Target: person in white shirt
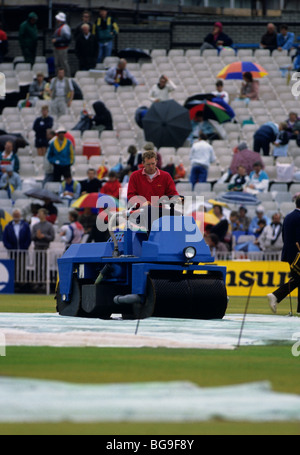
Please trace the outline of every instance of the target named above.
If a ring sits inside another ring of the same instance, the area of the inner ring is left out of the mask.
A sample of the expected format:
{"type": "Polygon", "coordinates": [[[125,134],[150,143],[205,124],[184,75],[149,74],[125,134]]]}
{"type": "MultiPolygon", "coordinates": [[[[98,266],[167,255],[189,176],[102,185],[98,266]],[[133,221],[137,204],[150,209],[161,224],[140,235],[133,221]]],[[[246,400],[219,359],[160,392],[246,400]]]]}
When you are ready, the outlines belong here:
{"type": "Polygon", "coordinates": [[[151,102],[156,102],[167,101],[169,98],[169,94],[177,88],[175,84],[165,75],[161,75],[157,84],[153,85],[153,86],[150,91],[149,98],[151,102]]]}
{"type": "Polygon", "coordinates": [[[216,90],[214,91],[212,91],[212,93],[215,97],[219,97],[225,101],[228,105],[230,100],[229,97],[229,93],[224,90],[224,86],[223,81],[219,80],[216,83],[216,90]]]}
{"type": "Polygon", "coordinates": [[[192,146],[190,153],[190,161],[192,167],[190,177],[190,181],[192,185],[193,190],[195,185],[198,182],[206,182],[209,168],[211,164],[216,161],[216,158],[213,147],[208,143],[206,135],[200,132],[199,137],[199,141],[195,142],[192,146]]]}

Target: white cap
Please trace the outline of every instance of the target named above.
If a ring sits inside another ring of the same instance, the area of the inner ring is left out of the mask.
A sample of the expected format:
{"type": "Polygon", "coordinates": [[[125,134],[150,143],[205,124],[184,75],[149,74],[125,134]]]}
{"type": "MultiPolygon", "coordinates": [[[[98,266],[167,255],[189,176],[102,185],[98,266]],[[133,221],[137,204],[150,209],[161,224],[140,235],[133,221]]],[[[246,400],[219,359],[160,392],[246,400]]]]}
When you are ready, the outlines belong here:
{"type": "Polygon", "coordinates": [[[56,131],[54,132],[57,134],[62,133],[66,133],[67,131],[65,127],[61,125],[60,125],[56,131]]]}
{"type": "Polygon", "coordinates": [[[57,21],[65,22],[66,20],[66,14],[62,12],[59,12],[55,17],[55,19],[59,20],[57,21]]]}

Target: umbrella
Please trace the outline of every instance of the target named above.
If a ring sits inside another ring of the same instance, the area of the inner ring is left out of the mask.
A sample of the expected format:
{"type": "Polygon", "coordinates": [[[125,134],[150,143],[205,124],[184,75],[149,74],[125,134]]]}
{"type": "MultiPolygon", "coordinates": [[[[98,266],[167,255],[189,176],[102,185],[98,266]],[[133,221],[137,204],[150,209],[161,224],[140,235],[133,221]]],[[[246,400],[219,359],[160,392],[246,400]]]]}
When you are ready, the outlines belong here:
{"type": "Polygon", "coordinates": [[[227,192],[220,196],[220,200],[224,202],[235,204],[246,205],[250,205],[255,206],[260,204],[261,202],[255,197],[257,196],[244,192],[227,192]]]}
{"type": "Polygon", "coordinates": [[[231,120],[231,117],[221,105],[207,100],[202,101],[194,101],[195,105],[189,109],[190,119],[193,120],[198,112],[202,112],[205,120],[209,119],[218,121],[219,123],[223,123],[231,120]]]}
{"type": "Polygon", "coordinates": [[[3,231],[5,227],[12,219],[13,219],[11,215],[6,211],[2,209],[0,209],[0,225],[3,231]]]}
{"type": "Polygon", "coordinates": [[[57,195],[51,191],[48,190],[44,188],[37,187],[33,187],[25,192],[24,194],[29,197],[42,200],[44,201],[49,200],[54,203],[61,203],[63,202],[61,198],[57,195]]]}
{"type": "Polygon", "coordinates": [[[235,116],[235,113],[231,106],[227,103],[220,97],[218,97],[210,93],[205,93],[207,94],[195,94],[185,100],[184,106],[188,109],[194,108],[196,105],[204,101],[209,101],[218,105],[225,109],[225,110],[232,120],[235,116]]]}
{"type": "Polygon", "coordinates": [[[189,114],[188,110],[174,100],[169,100],[151,104],[152,105],[145,116],[144,116],[142,121],[146,140],[154,143],[157,148],[164,147],[173,147],[177,148],[181,147],[192,130],[189,114]]]}
{"type": "Polygon", "coordinates": [[[191,96],[187,98],[184,104],[184,108],[185,106],[188,110],[190,107],[195,105],[194,102],[196,101],[200,101],[207,100],[212,101],[215,96],[211,93],[199,93],[201,94],[196,94],[191,96]]]}
{"type": "Polygon", "coordinates": [[[224,67],[221,71],[216,77],[221,79],[236,80],[242,80],[244,72],[250,72],[254,78],[261,78],[268,75],[267,71],[260,65],[256,63],[247,61],[246,62],[238,61],[239,62],[234,62],[224,67]]]}
{"type": "Polygon", "coordinates": [[[118,52],[118,57],[121,58],[129,59],[133,59],[136,61],[138,61],[140,59],[151,60],[151,56],[143,50],[138,48],[125,48],[118,52]]]}
{"type": "MultiPolygon", "coordinates": [[[[71,204],[73,208],[97,208],[98,199],[105,196],[105,203],[106,205],[107,203],[110,208],[114,208],[118,207],[118,200],[111,196],[106,195],[99,193],[90,193],[83,195],[71,204]]],[[[98,205],[99,207],[100,209],[100,205],[98,205]]]]}

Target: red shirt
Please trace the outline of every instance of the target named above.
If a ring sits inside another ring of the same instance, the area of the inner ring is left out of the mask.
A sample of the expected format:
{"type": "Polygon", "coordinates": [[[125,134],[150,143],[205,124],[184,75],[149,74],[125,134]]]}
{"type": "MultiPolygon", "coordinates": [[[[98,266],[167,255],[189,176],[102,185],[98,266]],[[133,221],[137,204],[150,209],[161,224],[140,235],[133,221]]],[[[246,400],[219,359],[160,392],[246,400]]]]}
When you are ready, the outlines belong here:
{"type": "Polygon", "coordinates": [[[102,186],[100,192],[105,194],[110,195],[118,199],[119,199],[119,191],[121,188],[122,187],[119,181],[117,180],[112,182],[110,181],[109,181],[102,186]]]}
{"type": "Polygon", "coordinates": [[[139,196],[145,198],[149,202],[151,202],[151,197],[155,196],[158,197],[166,196],[170,197],[178,194],[175,183],[170,174],[164,171],[160,170],[158,171],[156,176],[151,180],[144,171],[144,169],[140,169],[132,173],[129,180],[127,198],[129,200],[135,196],[139,196]]]}

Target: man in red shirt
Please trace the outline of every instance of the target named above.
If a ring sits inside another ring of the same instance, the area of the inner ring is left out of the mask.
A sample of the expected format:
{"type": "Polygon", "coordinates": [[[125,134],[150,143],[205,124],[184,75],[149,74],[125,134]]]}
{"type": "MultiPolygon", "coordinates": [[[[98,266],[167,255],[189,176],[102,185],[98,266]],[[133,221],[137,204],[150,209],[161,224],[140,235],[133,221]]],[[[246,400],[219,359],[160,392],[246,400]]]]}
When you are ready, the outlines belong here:
{"type": "MultiPolygon", "coordinates": [[[[129,206],[133,206],[137,204],[142,207],[148,206],[157,207],[159,204],[159,199],[165,196],[165,197],[170,198],[174,196],[178,196],[178,202],[180,199],[175,183],[170,174],[157,168],[157,155],[155,151],[151,150],[145,152],[144,152],[142,161],[143,165],[143,168],[132,173],[129,180],[127,198],[129,202],[129,206]]],[[[148,229],[155,217],[150,209],[148,212],[148,229]]],[[[165,214],[163,210],[161,209],[158,216],[161,216],[165,214]]],[[[170,211],[166,213],[170,214],[170,211]]]]}

